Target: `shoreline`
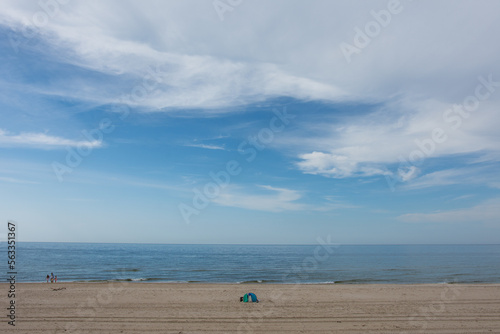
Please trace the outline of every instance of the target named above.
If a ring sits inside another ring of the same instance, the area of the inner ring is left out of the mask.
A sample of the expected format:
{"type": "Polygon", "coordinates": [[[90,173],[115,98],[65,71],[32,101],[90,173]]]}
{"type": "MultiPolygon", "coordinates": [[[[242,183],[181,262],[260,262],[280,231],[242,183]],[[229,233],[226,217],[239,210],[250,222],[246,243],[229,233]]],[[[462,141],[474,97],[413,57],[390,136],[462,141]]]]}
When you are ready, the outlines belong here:
{"type": "MultiPolygon", "coordinates": [[[[246,282],[216,282],[194,281],[171,281],[132,279],[124,279],[122,280],[103,280],[69,281],[58,281],[57,283],[37,282],[30,282],[16,281],[17,284],[44,284],[48,285],[67,284],[94,284],[117,283],[144,284],[196,284],[219,285],[288,285],[297,285],[301,286],[314,285],[356,286],[371,285],[380,286],[384,285],[405,286],[410,286],[414,285],[418,286],[427,285],[496,285],[500,286],[500,282],[427,282],[417,283],[413,282],[409,283],[379,282],[343,282],[305,282],[301,283],[293,282],[258,282],[252,281],[246,282]]],[[[3,284],[9,284],[7,283],[0,283],[0,287],[3,284]]]]}
{"type": "MultiPolygon", "coordinates": [[[[15,333],[31,333],[35,330],[41,334],[76,333],[136,333],[140,332],[183,333],[314,333],[318,332],[361,333],[403,333],[407,331],[441,333],[496,333],[500,327],[500,284],[284,284],[273,284],[259,283],[250,284],[190,283],[123,282],[100,282],[16,283],[16,320],[15,333]],[[256,293],[260,303],[241,303],[238,298],[249,292],[256,293]]],[[[8,283],[1,283],[0,290],[7,292],[8,283]]],[[[5,319],[0,328],[11,329],[5,319]]]]}

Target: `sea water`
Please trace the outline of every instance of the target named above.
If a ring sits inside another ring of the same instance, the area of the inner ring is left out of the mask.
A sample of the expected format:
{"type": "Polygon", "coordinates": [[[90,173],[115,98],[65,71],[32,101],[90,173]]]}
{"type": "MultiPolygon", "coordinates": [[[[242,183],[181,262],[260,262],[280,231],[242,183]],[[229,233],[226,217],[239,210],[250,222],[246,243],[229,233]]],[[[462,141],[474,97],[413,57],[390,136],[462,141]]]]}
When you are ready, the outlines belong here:
{"type": "MultiPolygon", "coordinates": [[[[325,283],[394,283],[399,284],[422,283],[500,283],[500,245],[325,245],[188,245],[132,244],[64,243],[46,243],[18,242],[16,250],[17,282],[44,282],[47,274],[53,273],[58,276],[58,281],[122,281],[236,283],[318,284],[325,283]]],[[[2,272],[7,273],[7,244],[3,241],[0,246],[5,261],[0,261],[2,272]]]]}

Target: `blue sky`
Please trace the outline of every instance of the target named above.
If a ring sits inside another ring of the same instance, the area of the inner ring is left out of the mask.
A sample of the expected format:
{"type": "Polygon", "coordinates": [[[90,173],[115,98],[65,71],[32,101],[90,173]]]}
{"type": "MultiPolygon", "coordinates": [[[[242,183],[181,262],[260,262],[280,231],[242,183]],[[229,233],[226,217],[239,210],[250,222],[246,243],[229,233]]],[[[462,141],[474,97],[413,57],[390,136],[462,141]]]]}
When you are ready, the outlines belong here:
{"type": "Polygon", "coordinates": [[[335,243],[405,244],[410,243],[500,243],[499,109],[500,105],[500,43],[491,37],[500,34],[499,5],[496,1],[459,2],[361,1],[356,3],[323,1],[104,1],[94,5],[81,1],[4,1],[0,22],[0,221],[17,220],[20,240],[33,241],[173,243],[271,243],[310,244],[329,235],[335,243]]]}

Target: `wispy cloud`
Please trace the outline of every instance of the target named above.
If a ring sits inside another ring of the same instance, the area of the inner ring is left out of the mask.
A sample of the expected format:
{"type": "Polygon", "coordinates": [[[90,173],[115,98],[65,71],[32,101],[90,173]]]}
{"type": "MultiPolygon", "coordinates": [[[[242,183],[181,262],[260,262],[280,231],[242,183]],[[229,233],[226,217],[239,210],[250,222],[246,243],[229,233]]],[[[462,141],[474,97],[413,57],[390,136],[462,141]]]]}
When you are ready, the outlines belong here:
{"type": "Polygon", "coordinates": [[[314,211],[322,212],[335,211],[342,209],[352,209],[359,208],[359,206],[348,203],[341,199],[330,196],[328,196],[324,198],[325,202],[315,205],[308,205],[307,207],[314,211]]]}
{"type": "Polygon", "coordinates": [[[468,194],[460,196],[459,196],[452,199],[450,200],[453,201],[460,201],[468,199],[475,197],[475,195],[473,194],[468,194]]]}
{"type": "Polygon", "coordinates": [[[277,188],[267,185],[261,185],[257,187],[266,190],[262,193],[255,195],[255,191],[251,192],[244,192],[241,187],[233,186],[224,189],[219,196],[212,200],[213,202],[223,206],[235,207],[252,210],[266,211],[273,212],[292,211],[301,210],[306,207],[302,204],[297,202],[302,196],[298,191],[282,188],[277,188]]]}
{"type": "Polygon", "coordinates": [[[415,178],[404,185],[404,189],[421,189],[433,187],[456,185],[456,184],[469,185],[482,185],[494,188],[496,188],[496,184],[500,183],[500,177],[494,167],[489,166],[475,165],[466,167],[445,169],[425,174],[420,177],[415,178]]]}
{"type": "Polygon", "coordinates": [[[234,20],[226,20],[222,25],[210,1],[184,1],[179,3],[144,1],[139,4],[113,0],[91,5],[85,3],[58,5],[57,15],[50,15],[46,25],[36,25],[31,19],[37,11],[45,14],[40,6],[30,5],[23,1],[3,1],[0,23],[22,34],[32,28],[43,41],[54,60],[94,72],[102,73],[110,77],[90,81],[74,72],[71,78],[60,78],[66,85],[47,88],[47,92],[107,103],[117,102],[116,96],[130,92],[136,86],[140,87],[147,74],[147,97],[130,102],[142,107],[166,111],[172,108],[210,108],[216,112],[221,107],[240,105],[279,96],[329,101],[369,99],[382,102],[397,94],[428,98],[438,96],[440,101],[453,101],[457,96],[462,97],[470,87],[469,80],[485,72],[498,71],[496,55],[500,50],[500,44],[491,42],[488,37],[498,35],[500,28],[497,16],[499,5],[490,1],[485,7],[468,2],[455,9],[455,15],[448,15],[453,2],[443,1],[438,4],[422,4],[404,12],[354,57],[353,63],[348,65],[339,47],[340,43],[352,43],[355,25],[365,26],[358,13],[381,9],[386,5],[369,2],[358,3],[320,1],[306,4],[302,1],[253,1],[252,5],[232,13],[234,20]],[[248,24],[274,29],[248,31],[248,24]],[[158,66],[161,70],[152,76],[146,68],[158,66]],[[428,48],[440,48],[440,55],[429,55],[428,48]],[[310,22],[307,31],[295,22],[310,22]],[[274,22],[277,16],[288,18],[279,25],[274,22]],[[488,45],[487,48],[467,48],[466,45],[488,45]],[[115,21],[117,11],[125,19],[115,21]],[[331,13],[343,13],[331,20],[331,13]],[[447,42],[445,48],[442,41],[445,37],[447,42]]]}
{"type": "MultiPolygon", "coordinates": [[[[339,120],[324,123],[318,128],[318,124],[304,125],[316,130],[302,133],[291,133],[280,144],[284,146],[293,147],[299,159],[296,163],[297,168],[305,173],[335,178],[366,177],[381,175],[396,175],[402,182],[410,182],[422,173],[421,167],[429,160],[469,155],[481,156],[481,163],[498,162],[500,147],[496,144],[500,139],[498,132],[494,132],[494,127],[500,127],[500,119],[495,116],[497,112],[493,104],[485,102],[475,114],[463,119],[458,128],[443,116],[453,105],[434,101],[426,101],[398,103],[394,105],[385,105],[367,115],[348,115],[339,120]],[[433,137],[434,131],[440,131],[441,137],[437,141],[433,137]],[[399,169],[401,165],[406,166],[406,173],[399,169]]],[[[476,163],[477,159],[461,162],[461,166],[476,163]]]]}
{"type": "MultiPolygon", "coordinates": [[[[207,12],[193,11],[192,5],[146,4],[139,6],[111,1],[106,4],[95,6],[64,6],[64,11],[42,27],[33,27],[38,31],[42,30],[52,37],[46,41],[52,59],[88,72],[90,77],[100,72],[99,81],[74,72],[72,80],[65,77],[60,78],[64,85],[43,87],[44,94],[63,96],[105,104],[124,103],[118,96],[125,94],[131,97],[136,90],[141,90],[141,98],[127,98],[127,104],[151,111],[170,111],[181,108],[209,109],[213,112],[228,112],[228,107],[264,100],[277,96],[288,96],[303,99],[313,99],[332,100],[344,94],[338,86],[288,71],[272,62],[250,60],[221,53],[217,50],[185,50],[186,45],[178,45],[178,38],[185,39],[188,35],[205,30],[219,30],[220,24],[216,17],[204,28],[200,26],[194,30],[192,24],[187,25],[175,15],[171,16],[177,9],[189,11],[189,17],[200,23],[206,20],[207,12]],[[139,26],[125,26],[113,24],[110,15],[115,9],[137,18],[137,11],[144,17],[149,29],[143,23],[139,26]],[[183,36],[168,34],[160,37],[156,43],[143,42],[160,31],[173,31],[173,26],[183,29],[183,36]],[[103,26],[90,22],[87,17],[95,17],[103,26]],[[163,18],[151,11],[153,7],[164,14],[163,18]],[[195,19],[201,14],[200,20],[195,19]],[[170,44],[176,39],[175,45],[170,44]]],[[[0,15],[0,22],[17,31],[24,24],[34,24],[24,18],[33,16],[28,7],[12,2],[5,5],[4,20],[0,15]]],[[[212,4],[201,2],[194,6],[213,11],[212,4]]]]}
{"type": "MultiPolygon", "coordinates": [[[[420,189],[432,187],[443,186],[447,186],[462,183],[467,179],[474,175],[472,169],[460,168],[455,168],[451,169],[447,169],[429,173],[422,176],[414,179],[404,186],[407,189],[420,189]]],[[[476,173],[476,176],[480,177],[480,173],[478,176],[476,173]]]]}
{"type": "Polygon", "coordinates": [[[498,217],[500,217],[500,198],[495,198],[486,201],[480,204],[470,208],[428,213],[411,213],[402,215],[398,217],[399,220],[404,222],[419,223],[433,222],[442,223],[480,223],[485,222],[498,224],[498,217]]]}
{"type": "Polygon", "coordinates": [[[127,186],[141,188],[146,188],[170,191],[177,193],[189,193],[191,190],[186,183],[180,183],[168,182],[159,178],[150,178],[148,179],[132,175],[86,170],[79,173],[65,182],[84,184],[91,184],[113,186],[127,186]]]}
{"type": "Polygon", "coordinates": [[[53,136],[42,133],[21,133],[16,135],[10,134],[6,131],[0,128],[0,146],[7,147],[23,147],[47,149],[52,149],[70,147],[74,147],[97,148],[103,145],[101,141],[94,140],[90,141],[86,140],[80,141],[53,136]]]}
{"type": "Polygon", "coordinates": [[[205,149],[216,150],[225,150],[227,149],[223,146],[210,144],[186,144],[183,146],[192,147],[201,148],[205,149]]]}
{"type": "Polygon", "coordinates": [[[0,182],[4,182],[22,184],[37,184],[40,182],[36,182],[27,180],[23,180],[15,178],[7,177],[0,177],[0,182]]]}
{"type": "Polygon", "coordinates": [[[379,175],[390,175],[390,172],[379,167],[364,165],[348,157],[349,156],[314,151],[315,152],[299,155],[299,158],[303,160],[296,164],[304,173],[321,175],[329,177],[341,178],[355,176],[361,176],[365,177],[379,175]]]}
{"type": "Polygon", "coordinates": [[[303,203],[300,200],[305,198],[304,194],[300,191],[284,188],[280,188],[267,185],[258,185],[255,187],[246,187],[234,185],[223,190],[219,196],[211,201],[222,206],[236,207],[251,210],[274,212],[297,211],[324,212],[334,211],[344,209],[350,209],[357,208],[357,206],[347,203],[341,199],[328,196],[314,204],[303,203]]]}

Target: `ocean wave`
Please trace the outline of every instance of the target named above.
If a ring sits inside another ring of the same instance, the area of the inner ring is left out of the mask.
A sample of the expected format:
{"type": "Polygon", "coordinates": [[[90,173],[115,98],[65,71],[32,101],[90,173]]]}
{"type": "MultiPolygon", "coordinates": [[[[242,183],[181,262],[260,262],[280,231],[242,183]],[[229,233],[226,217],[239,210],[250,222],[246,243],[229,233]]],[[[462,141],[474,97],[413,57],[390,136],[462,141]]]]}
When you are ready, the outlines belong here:
{"type": "Polygon", "coordinates": [[[277,283],[280,281],[274,280],[267,280],[263,279],[265,280],[253,280],[239,281],[235,283],[240,284],[250,284],[267,283],[277,283]]]}
{"type": "Polygon", "coordinates": [[[138,272],[142,270],[138,268],[116,268],[114,269],[104,270],[104,272],[138,272]]]}
{"type": "Polygon", "coordinates": [[[382,283],[390,283],[391,280],[387,280],[364,278],[359,278],[357,279],[352,279],[335,281],[334,283],[337,284],[356,284],[382,283]]]}
{"type": "Polygon", "coordinates": [[[100,279],[78,280],[66,280],[63,282],[90,283],[101,283],[122,282],[154,282],[177,283],[199,283],[202,281],[194,280],[170,280],[166,278],[117,278],[115,279],[100,279]]]}

